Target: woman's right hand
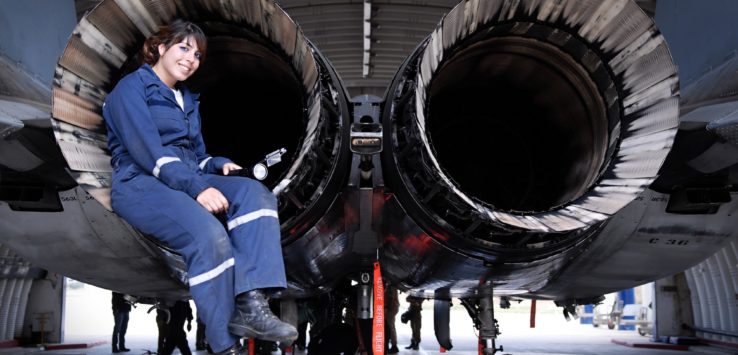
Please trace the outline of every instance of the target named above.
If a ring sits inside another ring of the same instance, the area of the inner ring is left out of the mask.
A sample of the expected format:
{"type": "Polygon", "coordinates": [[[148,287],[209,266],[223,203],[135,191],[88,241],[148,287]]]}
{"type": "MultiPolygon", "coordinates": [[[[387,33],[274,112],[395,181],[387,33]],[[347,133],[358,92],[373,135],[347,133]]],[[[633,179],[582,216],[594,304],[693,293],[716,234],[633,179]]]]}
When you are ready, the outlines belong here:
{"type": "Polygon", "coordinates": [[[219,213],[224,212],[228,209],[228,202],[224,195],[218,190],[212,187],[211,187],[204,190],[198,195],[196,199],[198,203],[199,203],[211,213],[215,214],[219,213]]]}

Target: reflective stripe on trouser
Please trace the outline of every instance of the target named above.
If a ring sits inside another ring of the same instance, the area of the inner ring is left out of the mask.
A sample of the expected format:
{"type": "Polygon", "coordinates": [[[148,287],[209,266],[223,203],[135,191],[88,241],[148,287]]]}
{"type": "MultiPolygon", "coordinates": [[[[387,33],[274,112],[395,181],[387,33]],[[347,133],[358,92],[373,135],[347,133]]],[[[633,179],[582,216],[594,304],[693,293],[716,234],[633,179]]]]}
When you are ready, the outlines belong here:
{"type": "MultiPolygon", "coordinates": [[[[112,193],[114,211],[137,229],[162,241],[182,255],[188,268],[188,276],[193,280],[190,291],[206,327],[206,336],[214,352],[222,351],[234,344],[238,338],[228,332],[227,326],[235,308],[234,295],[256,288],[286,287],[280,240],[278,219],[273,217],[258,218],[238,226],[228,233],[222,222],[185,193],[170,189],[151,175],[140,175],[124,183],[115,183],[112,193]]],[[[252,212],[265,209],[276,210],[276,199],[262,184],[246,178],[205,175],[206,180],[225,195],[230,205],[223,219],[227,221],[252,212]]]]}
{"type": "Polygon", "coordinates": [[[250,179],[238,177],[228,177],[214,176],[221,181],[216,187],[225,194],[229,201],[228,217],[226,221],[237,262],[234,267],[235,277],[235,294],[257,289],[268,288],[287,288],[281,245],[279,221],[277,217],[277,201],[273,194],[262,184],[250,179]]]}

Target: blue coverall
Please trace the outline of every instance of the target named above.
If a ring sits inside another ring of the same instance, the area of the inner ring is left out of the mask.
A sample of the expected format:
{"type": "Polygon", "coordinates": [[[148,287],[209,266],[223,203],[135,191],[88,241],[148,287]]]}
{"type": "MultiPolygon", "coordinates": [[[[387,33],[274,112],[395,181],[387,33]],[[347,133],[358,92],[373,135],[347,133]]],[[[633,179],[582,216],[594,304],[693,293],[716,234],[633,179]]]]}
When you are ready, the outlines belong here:
{"type": "Polygon", "coordinates": [[[184,110],[177,104],[173,91],[162,82],[149,65],[145,65],[123,78],[106,98],[103,113],[108,131],[108,146],[112,154],[113,178],[111,197],[114,211],[138,230],[162,241],[182,255],[188,269],[190,291],[206,327],[206,335],[213,351],[219,352],[233,345],[239,339],[228,332],[227,326],[235,308],[235,295],[255,289],[287,287],[282,256],[276,198],[262,183],[246,178],[217,175],[230,160],[206,154],[201,132],[197,95],[192,93],[183,85],[178,85],[184,100],[184,110]],[[222,217],[226,225],[196,201],[197,195],[208,187],[215,187],[227,198],[229,207],[222,217]]]}

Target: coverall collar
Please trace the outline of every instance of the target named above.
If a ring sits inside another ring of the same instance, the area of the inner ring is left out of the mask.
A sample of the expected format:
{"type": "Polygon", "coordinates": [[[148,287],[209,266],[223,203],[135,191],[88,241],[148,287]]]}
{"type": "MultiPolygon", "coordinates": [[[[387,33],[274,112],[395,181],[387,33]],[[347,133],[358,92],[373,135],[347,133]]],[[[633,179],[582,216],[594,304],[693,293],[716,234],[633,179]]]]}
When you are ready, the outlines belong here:
{"type": "MultiPolygon", "coordinates": [[[[177,103],[173,92],[156,74],[151,66],[147,63],[142,65],[140,72],[142,79],[147,89],[151,89],[155,88],[161,96],[175,104],[179,107],[177,103]]],[[[195,103],[199,97],[199,93],[193,93],[184,85],[179,81],[176,86],[182,93],[184,101],[184,112],[188,114],[195,110],[195,103]]]]}

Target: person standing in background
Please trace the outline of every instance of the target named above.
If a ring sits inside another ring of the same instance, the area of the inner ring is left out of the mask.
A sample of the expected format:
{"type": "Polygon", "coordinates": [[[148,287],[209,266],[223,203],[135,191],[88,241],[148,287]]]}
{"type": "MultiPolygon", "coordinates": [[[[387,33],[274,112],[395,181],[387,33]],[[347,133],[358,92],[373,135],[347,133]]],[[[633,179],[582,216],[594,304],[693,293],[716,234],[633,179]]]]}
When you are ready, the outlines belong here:
{"type": "Polygon", "coordinates": [[[112,337],[112,353],[127,352],[131,350],[125,347],[125,336],[129,319],[129,314],[131,310],[131,304],[126,301],[123,294],[112,291],[112,308],[114,320],[114,327],[112,337]]]}
{"type": "Polygon", "coordinates": [[[397,346],[397,334],[395,324],[396,316],[399,311],[399,301],[398,290],[394,286],[387,284],[385,288],[385,323],[386,333],[389,340],[386,344],[390,345],[387,352],[389,354],[396,354],[400,352],[397,346]]]}
{"type": "Polygon", "coordinates": [[[162,303],[156,310],[156,320],[158,332],[157,350],[156,351],[157,354],[162,354],[163,352],[165,339],[166,339],[168,324],[170,317],[168,309],[169,307],[166,303],[162,303]]]}
{"type": "Polygon", "coordinates": [[[205,325],[202,321],[199,315],[198,316],[196,322],[197,327],[196,332],[196,341],[195,345],[196,347],[196,351],[208,350],[207,340],[205,334],[205,325]]]}
{"type": "Polygon", "coordinates": [[[192,311],[188,301],[177,301],[174,305],[169,308],[170,317],[169,322],[166,326],[166,334],[164,338],[164,344],[160,353],[162,355],[168,355],[172,354],[175,348],[179,348],[181,355],[190,355],[192,354],[187,341],[186,334],[183,328],[186,320],[187,322],[187,330],[191,331],[191,324],[193,317],[192,311]]]}
{"type": "Polygon", "coordinates": [[[401,315],[401,319],[402,323],[407,323],[409,320],[412,332],[411,344],[405,349],[418,350],[419,348],[419,344],[421,340],[420,335],[422,317],[421,315],[423,298],[409,296],[405,299],[410,305],[407,311],[401,315]]]}

